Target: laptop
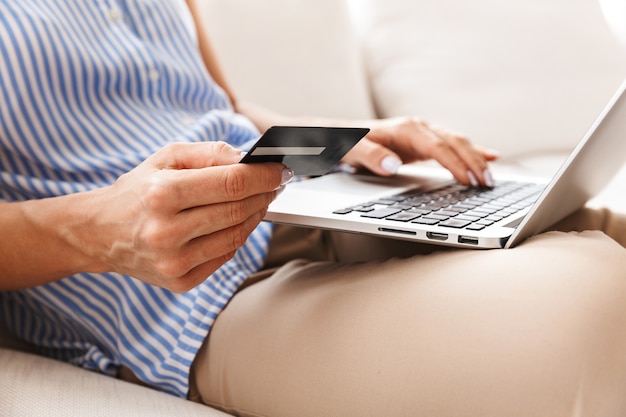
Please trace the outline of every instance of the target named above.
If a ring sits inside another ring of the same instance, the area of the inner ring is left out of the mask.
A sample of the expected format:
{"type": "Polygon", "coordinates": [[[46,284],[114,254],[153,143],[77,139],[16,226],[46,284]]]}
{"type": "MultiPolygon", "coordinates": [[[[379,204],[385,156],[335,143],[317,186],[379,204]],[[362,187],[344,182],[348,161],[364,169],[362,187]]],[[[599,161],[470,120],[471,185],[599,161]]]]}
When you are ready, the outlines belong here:
{"type": "Polygon", "coordinates": [[[289,184],[283,192],[270,206],[265,219],[277,223],[372,235],[440,245],[478,249],[509,248],[542,231],[580,208],[606,186],[626,160],[626,85],[625,81],[554,176],[547,180],[525,179],[499,180],[493,189],[463,186],[442,175],[415,175],[409,174],[386,177],[338,172],[289,184]]]}

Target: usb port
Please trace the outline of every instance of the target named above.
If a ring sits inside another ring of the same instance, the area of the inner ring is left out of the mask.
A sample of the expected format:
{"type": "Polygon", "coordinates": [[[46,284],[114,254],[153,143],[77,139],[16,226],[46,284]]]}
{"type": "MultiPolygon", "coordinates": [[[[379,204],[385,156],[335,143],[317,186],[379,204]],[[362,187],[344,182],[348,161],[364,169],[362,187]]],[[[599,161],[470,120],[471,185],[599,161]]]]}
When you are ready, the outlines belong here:
{"type": "Polygon", "coordinates": [[[476,237],[463,236],[459,236],[458,238],[458,242],[464,244],[478,245],[478,238],[476,237]]]}
{"type": "Polygon", "coordinates": [[[448,234],[444,233],[436,232],[427,232],[426,235],[429,239],[433,240],[444,241],[448,239],[448,234]]]}

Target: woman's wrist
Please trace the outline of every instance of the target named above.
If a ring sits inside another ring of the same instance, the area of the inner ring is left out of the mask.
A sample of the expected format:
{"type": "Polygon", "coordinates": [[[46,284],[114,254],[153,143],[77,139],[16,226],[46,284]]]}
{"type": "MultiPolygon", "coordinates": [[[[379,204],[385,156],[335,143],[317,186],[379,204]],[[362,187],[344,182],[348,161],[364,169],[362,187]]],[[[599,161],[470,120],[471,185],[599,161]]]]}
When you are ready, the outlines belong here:
{"type": "Polygon", "coordinates": [[[79,272],[101,272],[107,268],[103,263],[98,262],[93,250],[93,244],[99,236],[90,219],[89,208],[93,202],[92,191],[65,196],[11,203],[3,203],[0,207],[0,228],[3,238],[0,244],[0,289],[14,289],[43,284],[79,272]]]}

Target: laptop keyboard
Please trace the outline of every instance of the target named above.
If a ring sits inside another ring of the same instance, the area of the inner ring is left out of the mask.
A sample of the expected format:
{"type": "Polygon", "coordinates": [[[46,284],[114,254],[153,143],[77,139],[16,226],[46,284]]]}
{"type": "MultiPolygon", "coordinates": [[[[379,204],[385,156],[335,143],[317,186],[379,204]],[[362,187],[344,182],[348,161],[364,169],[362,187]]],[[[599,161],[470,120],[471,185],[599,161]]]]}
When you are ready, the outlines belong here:
{"type": "Polygon", "coordinates": [[[543,189],[544,185],[504,181],[497,183],[494,188],[480,188],[454,184],[428,192],[413,190],[346,208],[335,210],[334,214],[345,215],[351,213],[358,213],[361,217],[379,219],[384,219],[389,221],[443,226],[452,228],[479,231],[526,208],[535,202],[543,189]]]}

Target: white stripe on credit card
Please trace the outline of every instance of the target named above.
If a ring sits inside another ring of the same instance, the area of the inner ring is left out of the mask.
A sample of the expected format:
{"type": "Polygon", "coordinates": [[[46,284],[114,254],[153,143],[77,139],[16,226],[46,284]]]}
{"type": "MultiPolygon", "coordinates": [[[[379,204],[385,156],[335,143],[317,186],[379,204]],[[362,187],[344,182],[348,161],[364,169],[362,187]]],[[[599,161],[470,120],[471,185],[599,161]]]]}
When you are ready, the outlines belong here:
{"type": "Polygon", "coordinates": [[[251,155],[256,156],[281,155],[320,155],[327,147],[256,147],[251,153],[251,155]]]}

